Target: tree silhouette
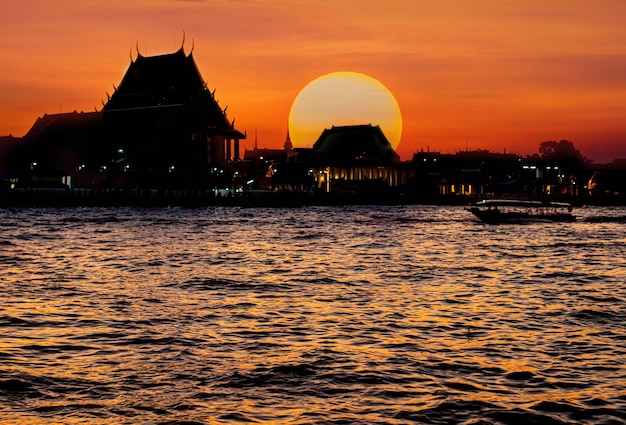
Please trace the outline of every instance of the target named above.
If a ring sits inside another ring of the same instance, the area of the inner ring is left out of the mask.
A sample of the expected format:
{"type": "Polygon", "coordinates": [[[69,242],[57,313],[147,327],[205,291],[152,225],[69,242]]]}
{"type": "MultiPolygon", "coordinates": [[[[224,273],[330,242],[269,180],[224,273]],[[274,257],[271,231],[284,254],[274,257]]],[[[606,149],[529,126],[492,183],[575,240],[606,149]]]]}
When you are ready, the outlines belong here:
{"type": "Polygon", "coordinates": [[[572,142],[567,140],[549,141],[542,142],[539,146],[539,153],[542,160],[549,162],[560,167],[561,174],[569,179],[570,183],[576,181],[580,182],[588,180],[591,161],[583,155],[577,150],[572,142]]]}
{"type": "Polygon", "coordinates": [[[582,165],[587,165],[591,162],[578,150],[577,150],[572,142],[568,140],[561,140],[559,141],[544,141],[539,146],[539,153],[542,159],[570,163],[572,164],[577,162],[582,165]]]}

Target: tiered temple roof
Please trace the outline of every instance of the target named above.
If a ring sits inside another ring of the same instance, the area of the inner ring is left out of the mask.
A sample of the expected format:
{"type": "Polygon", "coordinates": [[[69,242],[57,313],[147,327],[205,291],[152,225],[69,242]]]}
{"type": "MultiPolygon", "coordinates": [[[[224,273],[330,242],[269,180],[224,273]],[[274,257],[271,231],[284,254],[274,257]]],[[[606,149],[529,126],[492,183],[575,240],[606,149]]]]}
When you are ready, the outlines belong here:
{"type": "Polygon", "coordinates": [[[104,107],[104,111],[126,110],[140,108],[157,108],[165,106],[178,106],[173,113],[179,114],[184,112],[189,125],[198,125],[206,128],[228,133],[234,138],[242,138],[246,136],[234,129],[234,121],[228,121],[226,110],[221,108],[214,97],[214,91],[210,92],[201,76],[192,53],[185,55],[182,47],[174,53],[149,57],[145,57],[138,53],[137,57],[130,65],[119,86],[115,90],[104,107]]]}
{"type": "Polygon", "coordinates": [[[101,166],[117,160],[117,152],[124,152],[127,162],[136,169],[155,169],[176,165],[186,169],[202,170],[209,166],[221,166],[238,157],[239,140],[247,136],[234,128],[234,121],[229,121],[225,109],[221,108],[202,78],[192,54],[186,55],[182,48],[173,53],[150,57],[145,57],[140,54],[131,63],[121,82],[100,112],[47,114],[37,119],[24,138],[24,143],[15,158],[23,165],[37,162],[42,168],[71,170],[86,165],[101,166]],[[234,140],[235,145],[233,154],[230,147],[234,140]]]}

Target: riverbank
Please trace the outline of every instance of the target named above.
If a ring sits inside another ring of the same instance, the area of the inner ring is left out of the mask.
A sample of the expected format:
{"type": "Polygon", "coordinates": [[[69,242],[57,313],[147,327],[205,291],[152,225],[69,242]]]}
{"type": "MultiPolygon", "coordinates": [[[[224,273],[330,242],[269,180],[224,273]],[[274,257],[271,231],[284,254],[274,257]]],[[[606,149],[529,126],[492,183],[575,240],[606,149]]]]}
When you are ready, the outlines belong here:
{"type": "MultiPolygon", "coordinates": [[[[0,207],[11,207],[48,206],[52,207],[127,206],[150,207],[176,206],[185,207],[220,206],[261,207],[289,207],[337,205],[412,205],[416,204],[439,205],[466,205],[481,199],[466,195],[446,195],[426,197],[403,191],[377,191],[358,193],[332,193],[309,191],[286,191],[252,190],[243,191],[199,189],[136,189],[132,190],[104,189],[31,188],[0,190],[0,207]]],[[[595,199],[582,197],[573,199],[557,199],[568,202],[577,207],[585,205],[611,206],[620,206],[625,204],[619,199],[595,199]]]]}

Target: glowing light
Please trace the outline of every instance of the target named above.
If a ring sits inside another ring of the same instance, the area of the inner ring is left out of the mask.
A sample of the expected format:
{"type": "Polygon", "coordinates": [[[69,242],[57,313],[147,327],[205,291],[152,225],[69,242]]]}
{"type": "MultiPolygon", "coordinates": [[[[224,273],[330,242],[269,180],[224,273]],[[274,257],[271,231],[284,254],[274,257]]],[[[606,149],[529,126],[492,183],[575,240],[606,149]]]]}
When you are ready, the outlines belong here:
{"type": "Polygon", "coordinates": [[[289,116],[289,129],[291,140],[296,147],[311,147],[325,128],[329,128],[333,126],[366,124],[379,125],[395,150],[400,142],[402,131],[402,118],[399,106],[393,94],[381,83],[377,80],[364,74],[353,72],[336,72],[325,75],[314,80],[304,87],[296,97],[292,105],[289,116]]]}

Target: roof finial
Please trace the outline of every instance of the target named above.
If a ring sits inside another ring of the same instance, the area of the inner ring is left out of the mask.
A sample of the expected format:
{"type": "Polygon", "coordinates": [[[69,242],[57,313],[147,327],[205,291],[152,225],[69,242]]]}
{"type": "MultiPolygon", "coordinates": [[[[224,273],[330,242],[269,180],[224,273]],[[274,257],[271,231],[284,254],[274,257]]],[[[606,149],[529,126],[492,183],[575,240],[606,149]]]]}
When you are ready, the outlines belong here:
{"type": "Polygon", "coordinates": [[[138,44],[138,40],[136,40],[136,46],[137,56],[137,60],[140,56],[141,58],[141,55],[139,51],[138,44]]]}
{"type": "Polygon", "coordinates": [[[182,34],[183,32],[182,42],[180,50],[184,50],[185,38],[185,32],[183,29],[182,34]]]}
{"type": "Polygon", "coordinates": [[[195,45],[194,39],[192,37],[192,49],[191,47],[190,55],[192,54],[194,49],[195,45]]]}

